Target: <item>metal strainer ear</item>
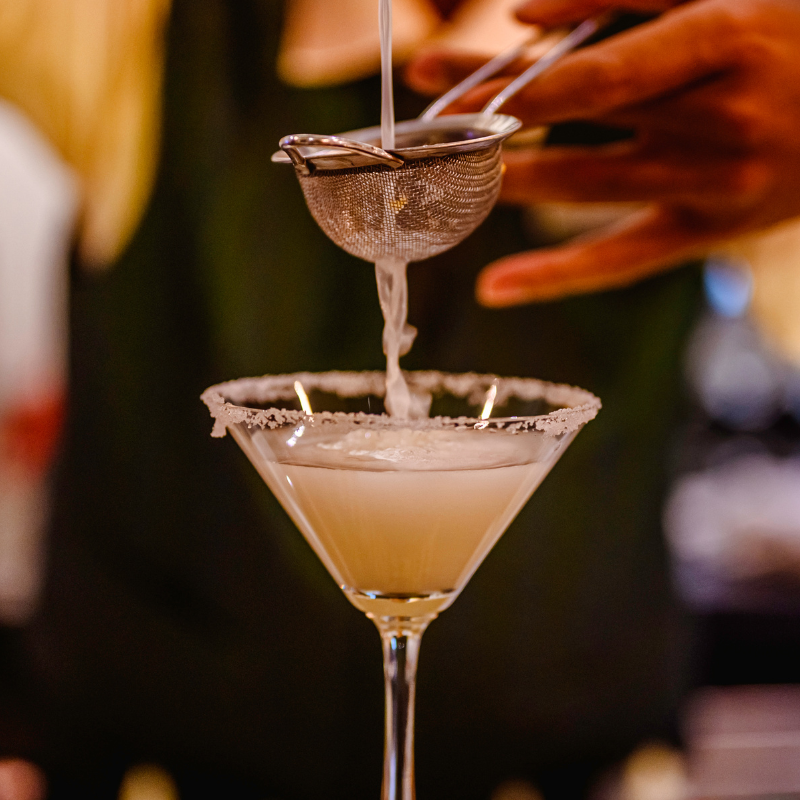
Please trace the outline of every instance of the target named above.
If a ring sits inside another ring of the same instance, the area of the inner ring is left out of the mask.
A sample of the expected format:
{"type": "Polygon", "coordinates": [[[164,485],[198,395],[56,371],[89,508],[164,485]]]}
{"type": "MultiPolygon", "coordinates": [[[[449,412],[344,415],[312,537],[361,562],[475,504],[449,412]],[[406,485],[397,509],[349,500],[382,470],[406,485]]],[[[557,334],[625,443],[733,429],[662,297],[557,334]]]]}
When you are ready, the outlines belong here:
{"type": "Polygon", "coordinates": [[[390,152],[377,147],[382,133],[377,126],[334,136],[300,134],[283,137],[273,161],[293,164],[309,209],[324,232],[346,252],[371,262],[390,258],[407,262],[422,260],[448,250],[466,238],[486,218],[498,199],[502,175],[501,144],[523,124],[514,117],[495,113],[502,104],[548,66],[597,31],[600,22],[591,19],[574,30],[492,100],[481,113],[440,117],[436,116],[443,107],[484,78],[498,71],[522,52],[521,47],[500,55],[464,82],[427,109],[420,118],[396,124],[396,147],[390,152]]]}

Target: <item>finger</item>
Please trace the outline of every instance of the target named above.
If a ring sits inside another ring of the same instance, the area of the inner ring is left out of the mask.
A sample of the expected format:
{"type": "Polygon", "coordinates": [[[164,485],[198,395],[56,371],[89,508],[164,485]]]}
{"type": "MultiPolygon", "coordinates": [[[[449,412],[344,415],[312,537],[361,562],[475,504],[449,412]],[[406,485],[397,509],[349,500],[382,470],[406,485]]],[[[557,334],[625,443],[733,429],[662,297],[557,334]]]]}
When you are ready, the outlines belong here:
{"type": "Polygon", "coordinates": [[[715,241],[724,238],[725,232],[710,231],[687,215],[664,208],[649,208],[633,215],[620,225],[591,236],[581,237],[564,246],[539,250],[507,257],[485,268],[478,278],[476,292],[478,300],[484,305],[497,308],[560,298],[572,295],[625,286],[669,268],[698,253],[715,241]]]}
{"type": "Polygon", "coordinates": [[[432,50],[418,55],[406,66],[404,74],[404,81],[410,88],[419,93],[428,96],[432,96],[442,94],[476,70],[485,63],[487,59],[464,53],[457,53],[452,51],[432,50]]]}
{"type": "Polygon", "coordinates": [[[514,11],[517,18],[524,23],[535,24],[551,27],[574,23],[613,9],[644,13],[660,13],[677,4],[680,0],[529,0],[514,11]]]}
{"type": "MultiPolygon", "coordinates": [[[[405,66],[404,81],[412,89],[423,95],[433,96],[442,94],[473,73],[489,61],[489,59],[478,55],[450,50],[431,49],[419,53],[405,66]]],[[[524,57],[514,61],[497,71],[497,75],[515,76],[525,70],[533,62],[530,58],[524,57]]]]}
{"type": "Polygon", "coordinates": [[[768,118],[751,92],[742,92],[736,85],[738,77],[732,74],[708,81],[675,95],[616,110],[604,120],[606,124],[637,130],[641,136],[656,142],[671,142],[698,150],[706,149],[744,155],[758,151],[775,137],[775,121],[768,118]]]}
{"type": "MultiPolygon", "coordinates": [[[[703,12],[706,2],[696,2],[674,9],[663,16],[565,57],[527,86],[503,110],[521,117],[528,125],[550,124],[571,119],[589,119],[608,114],[617,109],[644,102],[677,90],[709,76],[719,74],[735,63],[735,36],[726,36],[725,11],[703,12]]],[[[469,93],[461,102],[462,107],[479,108],[509,81],[494,81],[469,93]]]]}
{"type": "Polygon", "coordinates": [[[661,150],[651,153],[637,146],[628,143],[594,148],[548,148],[538,151],[508,151],[503,158],[506,165],[501,196],[504,202],[526,205],[549,201],[578,202],[599,202],[650,201],[670,202],[690,201],[694,207],[737,199],[749,200],[760,192],[767,177],[762,164],[703,153],[699,155],[680,151],[661,150]]]}

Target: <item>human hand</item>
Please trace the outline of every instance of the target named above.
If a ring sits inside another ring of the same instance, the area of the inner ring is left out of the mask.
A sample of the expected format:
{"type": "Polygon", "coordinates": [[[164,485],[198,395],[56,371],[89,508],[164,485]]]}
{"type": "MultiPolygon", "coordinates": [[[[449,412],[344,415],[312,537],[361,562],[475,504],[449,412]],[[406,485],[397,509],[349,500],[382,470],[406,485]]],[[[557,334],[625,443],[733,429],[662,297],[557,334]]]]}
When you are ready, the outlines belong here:
{"type": "MultiPolygon", "coordinates": [[[[662,0],[531,0],[518,12],[521,19],[550,26],[575,21],[611,8],[663,12],[662,16],[564,58],[503,108],[532,126],[580,119],[634,130],[631,141],[597,147],[557,147],[508,153],[503,197],[510,202],[525,204],[547,201],[642,201],[648,206],[619,225],[557,247],[511,256],[489,266],[478,279],[478,297],[485,305],[504,306],[627,285],[700,253],[714,244],[800,215],[800,5],[794,0],[690,0],[684,4],[662,0]]],[[[500,79],[480,87],[460,102],[454,111],[479,109],[507,80],[500,79]]],[[[442,58],[442,73],[457,62],[442,58]]],[[[429,59],[426,68],[431,75],[436,69],[429,59]]]]}

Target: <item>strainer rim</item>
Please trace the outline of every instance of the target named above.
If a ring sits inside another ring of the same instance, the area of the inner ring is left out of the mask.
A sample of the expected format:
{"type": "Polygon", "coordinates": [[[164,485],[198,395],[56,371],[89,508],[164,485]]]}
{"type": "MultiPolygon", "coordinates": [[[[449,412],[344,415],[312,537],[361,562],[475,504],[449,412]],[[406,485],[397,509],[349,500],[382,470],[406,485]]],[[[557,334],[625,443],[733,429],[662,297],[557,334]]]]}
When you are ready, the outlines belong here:
{"type": "MultiPolygon", "coordinates": [[[[488,135],[476,138],[436,144],[392,149],[386,152],[398,155],[405,160],[417,160],[423,158],[443,156],[486,149],[498,145],[521,128],[523,123],[518,118],[503,114],[483,115],[479,113],[440,116],[430,120],[414,119],[402,121],[396,124],[396,133],[400,135],[418,130],[440,130],[455,127],[472,127],[489,131],[488,135]]],[[[371,126],[337,134],[340,138],[369,143],[380,142],[381,126],[371,126]]],[[[316,163],[318,159],[324,159],[341,156],[341,150],[321,150],[317,148],[304,148],[299,148],[307,160],[316,163]]],[[[272,155],[271,160],[275,163],[292,164],[291,158],[283,151],[279,150],[272,155]]]]}

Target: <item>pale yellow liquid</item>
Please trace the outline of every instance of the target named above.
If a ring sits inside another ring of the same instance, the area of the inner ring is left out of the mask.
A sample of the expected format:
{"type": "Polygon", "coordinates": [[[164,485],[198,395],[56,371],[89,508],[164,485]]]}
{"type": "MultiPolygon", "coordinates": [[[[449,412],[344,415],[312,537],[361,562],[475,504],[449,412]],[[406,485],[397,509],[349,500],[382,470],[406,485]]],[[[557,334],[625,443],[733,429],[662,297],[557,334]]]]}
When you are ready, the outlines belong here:
{"type": "MultiPolygon", "coordinates": [[[[359,450],[356,454],[326,451],[321,464],[262,463],[262,476],[355,606],[379,616],[411,616],[434,613],[448,607],[552,466],[552,461],[508,465],[509,460],[520,456],[516,442],[484,442],[451,435],[442,440],[444,452],[430,458],[418,456],[413,447],[388,449],[373,460],[369,451],[359,450]],[[335,468],[336,461],[348,468],[335,468]]],[[[308,460],[309,453],[298,449],[298,460],[308,460]]]]}

